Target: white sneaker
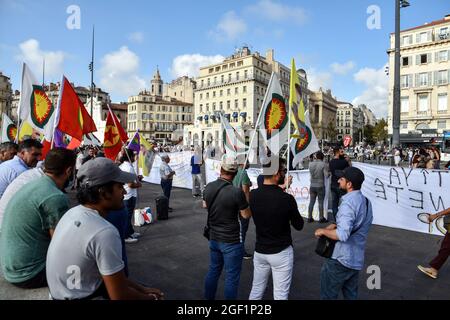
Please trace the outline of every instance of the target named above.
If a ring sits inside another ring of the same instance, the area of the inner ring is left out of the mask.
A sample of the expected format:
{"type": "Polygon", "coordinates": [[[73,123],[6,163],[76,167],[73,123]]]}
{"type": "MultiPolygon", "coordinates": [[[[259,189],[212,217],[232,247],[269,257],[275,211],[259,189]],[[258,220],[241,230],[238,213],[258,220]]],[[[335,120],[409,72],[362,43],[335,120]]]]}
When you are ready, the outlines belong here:
{"type": "Polygon", "coordinates": [[[124,242],[129,244],[138,242],[138,239],[130,237],[124,240],[124,242]]]}
{"type": "Polygon", "coordinates": [[[129,237],[136,239],[137,239],[142,235],[140,233],[136,232],[134,233],[129,237]]]}

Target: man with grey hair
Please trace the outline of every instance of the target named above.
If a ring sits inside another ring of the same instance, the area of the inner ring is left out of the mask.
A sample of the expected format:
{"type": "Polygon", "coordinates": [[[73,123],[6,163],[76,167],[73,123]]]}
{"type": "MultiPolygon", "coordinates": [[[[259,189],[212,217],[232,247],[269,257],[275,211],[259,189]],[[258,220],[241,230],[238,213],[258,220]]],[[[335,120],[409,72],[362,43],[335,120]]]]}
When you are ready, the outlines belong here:
{"type": "MultiPolygon", "coordinates": [[[[175,170],[174,172],[170,166],[169,167],[170,157],[166,154],[161,155],[161,157],[162,162],[160,166],[161,186],[165,197],[166,196],[170,201],[171,188],[172,190],[173,177],[175,174],[175,170]]],[[[173,210],[170,206],[169,208],[169,212],[173,211],[173,210]]]]}

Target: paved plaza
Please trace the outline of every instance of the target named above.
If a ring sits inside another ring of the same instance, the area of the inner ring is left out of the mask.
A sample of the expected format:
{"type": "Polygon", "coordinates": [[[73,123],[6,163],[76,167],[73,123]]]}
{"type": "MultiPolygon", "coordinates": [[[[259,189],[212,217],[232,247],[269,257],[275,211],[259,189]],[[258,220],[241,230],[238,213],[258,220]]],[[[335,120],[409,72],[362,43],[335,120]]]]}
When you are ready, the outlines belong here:
{"type": "MultiPolygon", "coordinates": [[[[171,205],[174,209],[169,219],[136,229],[143,234],[138,243],[127,245],[131,278],[150,286],[160,288],[165,292],[167,299],[202,299],[204,278],[208,269],[209,257],[208,243],[202,234],[206,219],[206,210],[201,208],[201,200],[192,198],[190,190],[173,188],[171,205]]],[[[366,283],[369,276],[364,269],[360,276],[359,299],[450,299],[450,268],[446,264],[441,271],[439,279],[434,280],[425,276],[417,270],[417,265],[426,263],[433,258],[439,249],[441,237],[373,225],[369,235],[366,256],[366,268],[371,265],[378,265],[381,270],[381,290],[368,290],[366,283]]],[[[289,299],[319,299],[320,271],[323,259],[314,252],[316,241],[313,235],[315,229],[322,225],[315,223],[309,224],[305,223],[305,228],[299,232],[292,230],[295,256],[293,278],[289,299]]],[[[48,299],[48,289],[24,290],[15,288],[0,277],[0,299],[48,299]]],[[[244,260],[240,283],[239,298],[244,300],[248,298],[251,288],[253,268],[252,260],[244,260]]],[[[139,207],[150,206],[155,209],[154,198],[161,194],[160,186],[146,183],[139,193],[139,207]]],[[[247,249],[253,250],[255,241],[255,226],[251,222],[248,234],[247,249]]],[[[219,285],[217,299],[223,299],[223,275],[219,285]]],[[[272,288],[268,287],[264,299],[272,299],[272,288]]],[[[75,194],[69,193],[71,200],[75,204],[75,194]]]]}

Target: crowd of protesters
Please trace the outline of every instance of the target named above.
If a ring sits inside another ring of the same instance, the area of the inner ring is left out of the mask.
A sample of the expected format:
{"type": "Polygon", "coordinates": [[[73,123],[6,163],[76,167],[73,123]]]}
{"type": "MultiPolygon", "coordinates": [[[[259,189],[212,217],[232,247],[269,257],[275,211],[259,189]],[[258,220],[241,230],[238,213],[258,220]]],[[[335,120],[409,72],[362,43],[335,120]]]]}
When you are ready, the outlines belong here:
{"type": "MultiPolygon", "coordinates": [[[[137,199],[137,190],[142,187],[142,176],[138,175],[135,152],[124,147],[115,162],[105,158],[100,147],[90,146],[73,151],[61,148],[52,149],[47,154],[44,161],[40,161],[43,147],[37,140],[27,139],[18,144],[6,143],[0,145],[0,259],[3,276],[11,284],[24,289],[48,287],[53,300],[81,300],[102,297],[108,299],[164,299],[164,294],[158,289],[145,287],[129,279],[126,245],[138,242],[140,234],[134,230],[132,221],[137,199]],[[76,190],[79,205],[71,208],[66,194],[69,187],[76,190]]],[[[191,162],[193,182],[193,197],[202,197],[207,216],[210,262],[204,285],[204,299],[215,299],[221,272],[225,271],[224,298],[237,299],[243,259],[253,259],[253,280],[249,300],[262,300],[271,274],[273,283],[273,296],[275,300],[288,299],[293,272],[295,249],[292,241],[291,227],[300,232],[305,227],[294,197],[287,192],[293,179],[287,175],[287,164],[281,157],[272,157],[261,166],[262,173],[258,180],[258,188],[253,189],[247,173],[248,165],[229,156],[222,156],[219,179],[204,186],[201,171],[204,156],[198,148],[156,146],[154,151],[160,152],[161,162],[160,170],[162,192],[170,200],[173,178],[176,173],[170,166],[170,152],[193,151],[191,162]],[[254,222],[256,233],[255,250],[253,254],[246,250],[246,235],[250,221],[254,222]]],[[[352,166],[351,159],[340,146],[323,153],[318,152],[312,156],[309,166],[311,184],[307,223],[313,223],[312,211],[316,201],[319,205],[319,223],[329,223],[326,227],[316,229],[315,236],[319,239],[327,239],[334,243],[334,248],[323,264],[320,277],[320,299],[337,299],[340,293],[347,299],[356,299],[358,295],[358,276],[364,265],[365,246],[373,217],[371,202],[360,192],[365,173],[352,166]],[[325,217],[324,206],[325,184],[326,179],[331,179],[331,208],[325,217]]],[[[412,168],[439,168],[440,155],[438,150],[431,148],[406,151],[412,168]]],[[[438,256],[426,267],[419,266],[419,270],[434,278],[450,253],[450,239],[447,234],[438,256]]],[[[445,210],[429,217],[430,221],[450,213],[445,210]]],[[[207,156],[220,155],[220,150],[207,149],[207,156]]]]}

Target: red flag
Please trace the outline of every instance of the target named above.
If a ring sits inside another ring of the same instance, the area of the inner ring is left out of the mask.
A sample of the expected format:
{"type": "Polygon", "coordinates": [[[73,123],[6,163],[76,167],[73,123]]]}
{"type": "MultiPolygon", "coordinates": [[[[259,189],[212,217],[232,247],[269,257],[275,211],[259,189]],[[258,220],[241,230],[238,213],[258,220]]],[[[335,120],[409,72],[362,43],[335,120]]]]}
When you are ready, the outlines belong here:
{"type": "Polygon", "coordinates": [[[114,161],[121,150],[122,146],[128,139],[128,137],[125,131],[120,124],[116,116],[109,110],[108,116],[106,122],[104,137],[104,148],[105,156],[110,159],[114,161]]]}
{"type": "Polygon", "coordinates": [[[84,134],[91,132],[97,131],[97,129],[94,122],[81,101],[72,86],[69,82],[66,77],[63,76],[62,86],[61,88],[59,106],[59,119],[57,127],[63,132],[81,141],[84,134]]]}

